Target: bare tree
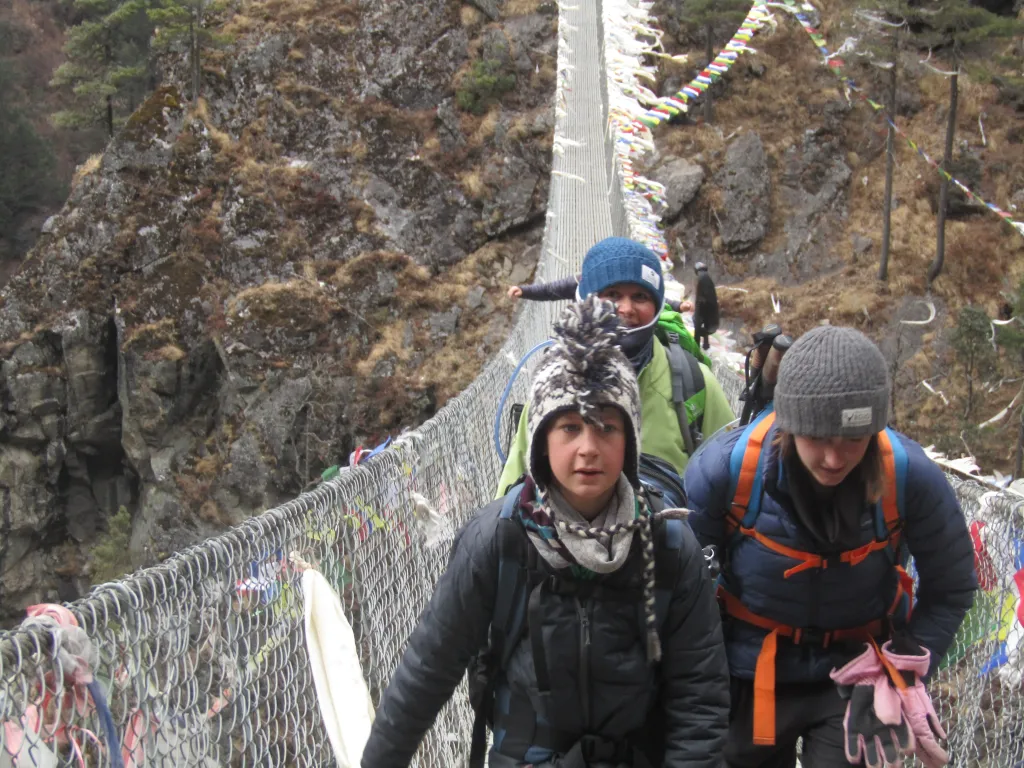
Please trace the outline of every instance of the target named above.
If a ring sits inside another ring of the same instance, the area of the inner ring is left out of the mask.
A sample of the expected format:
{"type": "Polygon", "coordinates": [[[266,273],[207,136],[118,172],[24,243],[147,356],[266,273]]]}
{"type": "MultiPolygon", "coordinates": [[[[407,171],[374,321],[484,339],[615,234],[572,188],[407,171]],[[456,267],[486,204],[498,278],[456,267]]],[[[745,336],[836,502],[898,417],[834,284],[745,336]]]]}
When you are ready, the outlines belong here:
{"type": "Polygon", "coordinates": [[[927,279],[929,286],[938,277],[942,270],[944,262],[945,232],[945,225],[949,186],[948,170],[952,162],[952,154],[956,125],[956,118],[958,102],[958,82],[959,70],[955,70],[949,75],[950,85],[950,95],[943,158],[941,167],[944,172],[940,188],[937,216],[937,240],[935,257],[928,270],[927,279]]]}

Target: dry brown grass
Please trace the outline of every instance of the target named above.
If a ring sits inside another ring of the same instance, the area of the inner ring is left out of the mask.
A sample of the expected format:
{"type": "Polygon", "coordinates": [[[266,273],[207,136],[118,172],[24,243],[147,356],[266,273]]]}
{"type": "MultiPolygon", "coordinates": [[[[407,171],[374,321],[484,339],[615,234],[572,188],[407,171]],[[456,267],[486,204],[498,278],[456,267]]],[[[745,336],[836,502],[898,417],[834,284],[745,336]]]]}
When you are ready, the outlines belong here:
{"type": "Polygon", "coordinates": [[[480,148],[493,139],[498,122],[502,111],[501,106],[496,104],[490,108],[488,112],[480,119],[475,129],[469,137],[468,144],[470,148],[480,148]]]}
{"type": "Polygon", "coordinates": [[[194,473],[199,477],[205,479],[210,479],[216,477],[220,472],[223,466],[223,459],[218,455],[210,455],[197,460],[193,469],[194,473]]]}
{"type": "Polygon", "coordinates": [[[487,19],[482,12],[473,6],[466,4],[460,5],[460,22],[463,27],[472,28],[484,23],[487,19]]]}
{"type": "Polygon", "coordinates": [[[154,322],[138,325],[128,329],[121,348],[125,350],[134,345],[141,344],[157,349],[169,344],[175,344],[177,340],[177,330],[175,321],[171,318],[164,318],[154,322]]]}
{"type": "Polygon", "coordinates": [[[75,170],[72,181],[72,188],[76,187],[86,178],[96,173],[100,168],[103,157],[102,153],[91,155],[81,164],[75,170]]]}
{"type": "Polygon", "coordinates": [[[327,322],[331,313],[337,308],[333,299],[316,283],[304,280],[292,280],[285,282],[269,282],[243,290],[229,300],[226,309],[228,317],[234,320],[256,324],[260,327],[283,328],[295,333],[309,332],[317,329],[327,322]]]}
{"type": "Polygon", "coordinates": [[[345,293],[354,290],[370,281],[375,279],[379,271],[383,269],[392,272],[398,282],[399,286],[395,293],[405,295],[407,291],[419,288],[424,289],[432,283],[429,270],[413,262],[407,255],[393,252],[373,251],[363,253],[339,266],[333,265],[325,265],[327,269],[333,269],[333,273],[326,277],[328,282],[341,292],[345,293]]]}
{"type": "Polygon", "coordinates": [[[249,34],[262,27],[262,21],[240,12],[236,12],[227,23],[222,26],[222,31],[236,38],[242,37],[249,34]]]}
{"type": "Polygon", "coordinates": [[[507,0],[504,6],[503,12],[505,17],[511,17],[527,15],[536,13],[540,5],[540,0],[507,0]]]}
{"type": "Polygon", "coordinates": [[[482,180],[480,170],[476,168],[472,168],[461,173],[458,176],[459,183],[464,193],[471,199],[482,200],[489,197],[489,190],[482,180]]]}
{"type": "Polygon", "coordinates": [[[375,343],[367,356],[356,365],[355,370],[357,375],[364,378],[371,376],[377,364],[382,360],[392,355],[402,362],[408,361],[411,351],[416,345],[406,344],[406,335],[409,327],[408,322],[404,318],[377,329],[377,337],[375,343]]]}
{"type": "Polygon", "coordinates": [[[171,362],[178,362],[186,357],[186,353],[178,345],[169,344],[161,347],[155,351],[156,356],[160,359],[171,362]]]}
{"type": "Polygon", "coordinates": [[[288,75],[279,79],[275,84],[275,90],[284,97],[291,97],[302,100],[306,103],[318,107],[328,103],[331,99],[330,95],[317,86],[302,82],[292,75],[288,75]]]}

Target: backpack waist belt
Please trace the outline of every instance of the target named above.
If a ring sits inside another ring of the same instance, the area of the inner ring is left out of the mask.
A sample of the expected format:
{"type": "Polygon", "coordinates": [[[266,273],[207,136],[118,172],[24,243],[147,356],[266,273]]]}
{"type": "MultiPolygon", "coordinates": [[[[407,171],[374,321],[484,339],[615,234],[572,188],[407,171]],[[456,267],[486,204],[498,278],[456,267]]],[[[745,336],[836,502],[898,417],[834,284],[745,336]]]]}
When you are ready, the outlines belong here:
{"type": "Polygon", "coordinates": [[[536,761],[537,751],[549,751],[554,754],[566,754],[579,739],[579,734],[573,734],[550,725],[544,718],[538,716],[533,704],[527,696],[512,691],[506,686],[500,686],[497,697],[493,730],[495,735],[494,746],[501,754],[526,762],[536,761]],[[507,700],[507,711],[501,705],[505,703],[502,699],[507,700]]]}
{"type": "MultiPolygon", "coordinates": [[[[753,718],[753,744],[774,746],[776,729],[775,694],[775,666],[778,638],[783,637],[795,644],[812,644],[827,648],[831,643],[853,641],[868,642],[887,633],[889,626],[888,621],[879,619],[857,627],[828,630],[794,627],[754,613],[744,606],[740,599],[719,585],[717,593],[719,601],[725,613],[734,619],[768,631],[755,664],[753,718]]],[[[898,582],[896,595],[886,616],[891,616],[897,609],[905,594],[905,582],[902,576],[898,582]]]]}

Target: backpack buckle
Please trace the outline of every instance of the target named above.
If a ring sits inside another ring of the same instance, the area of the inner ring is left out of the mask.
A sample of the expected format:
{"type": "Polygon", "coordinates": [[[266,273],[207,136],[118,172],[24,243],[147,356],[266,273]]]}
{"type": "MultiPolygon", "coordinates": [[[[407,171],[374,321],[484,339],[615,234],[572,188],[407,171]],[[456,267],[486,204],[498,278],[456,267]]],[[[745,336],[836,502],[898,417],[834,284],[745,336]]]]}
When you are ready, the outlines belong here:
{"type": "Polygon", "coordinates": [[[798,628],[794,633],[792,641],[795,645],[805,645],[816,646],[826,648],[829,644],[832,632],[815,627],[798,628]]]}

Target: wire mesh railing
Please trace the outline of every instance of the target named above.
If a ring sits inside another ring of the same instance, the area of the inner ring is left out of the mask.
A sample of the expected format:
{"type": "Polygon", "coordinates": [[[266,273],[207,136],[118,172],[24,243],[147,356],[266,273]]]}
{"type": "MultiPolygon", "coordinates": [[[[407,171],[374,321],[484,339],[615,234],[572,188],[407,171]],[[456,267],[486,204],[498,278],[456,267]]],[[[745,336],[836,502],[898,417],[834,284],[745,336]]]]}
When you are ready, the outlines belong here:
{"type": "MultiPolygon", "coordinates": [[[[98,653],[91,666],[108,702],[125,765],[170,768],[256,766],[330,766],[335,764],[318,707],[305,643],[301,583],[288,558],[294,552],[317,567],[336,588],[354,632],[361,666],[372,700],[377,703],[443,567],[455,532],[492,494],[500,471],[491,433],[501,393],[520,357],[549,332],[558,304],[532,303],[521,312],[505,346],[467,389],[422,426],[399,437],[387,451],[286,504],[116,583],[104,585],[70,607],[98,653]]],[[[607,117],[624,96],[610,62],[636,52],[619,50],[646,10],[646,4],[606,0],[560,3],[556,118],[550,199],[538,279],[552,279],[575,270],[589,245],[610,234],[649,235],[650,210],[621,167],[626,155],[615,150],[624,123],[607,117]]],[[[994,664],[1008,646],[1018,595],[1013,576],[1021,565],[1024,509],[1020,498],[950,475],[990,576],[932,689],[948,726],[953,765],[1007,767],[1024,760],[1024,716],[1021,705],[1021,657],[994,664]]],[[[59,636],[28,624],[0,635],[0,767],[111,766],[96,709],[68,682],[59,636]]],[[[440,768],[466,764],[472,715],[463,687],[446,706],[418,752],[413,765],[440,768]]],[[[716,361],[716,374],[734,403],[741,387],[738,375],[716,361]]],[[[508,402],[524,402],[529,371],[517,379],[508,402]]]]}

